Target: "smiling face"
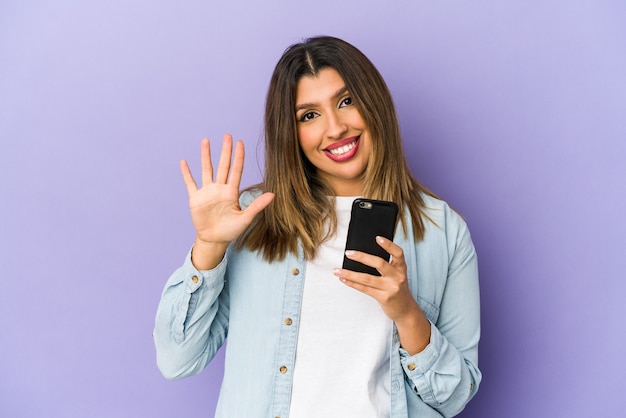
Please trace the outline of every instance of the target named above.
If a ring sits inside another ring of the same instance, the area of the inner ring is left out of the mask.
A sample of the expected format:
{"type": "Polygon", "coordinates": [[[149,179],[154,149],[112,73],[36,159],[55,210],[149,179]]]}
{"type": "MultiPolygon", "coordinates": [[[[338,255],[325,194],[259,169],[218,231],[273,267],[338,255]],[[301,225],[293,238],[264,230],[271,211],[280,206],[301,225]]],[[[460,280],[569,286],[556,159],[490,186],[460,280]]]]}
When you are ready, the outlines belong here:
{"type": "Polygon", "coordinates": [[[343,80],[337,71],[331,68],[324,68],[318,72],[317,76],[304,76],[298,81],[296,95],[296,113],[298,140],[301,148],[306,157],[317,169],[317,173],[331,185],[338,196],[360,196],[363,191],[363,179],[371,149],[371,135],[343,80]]]}

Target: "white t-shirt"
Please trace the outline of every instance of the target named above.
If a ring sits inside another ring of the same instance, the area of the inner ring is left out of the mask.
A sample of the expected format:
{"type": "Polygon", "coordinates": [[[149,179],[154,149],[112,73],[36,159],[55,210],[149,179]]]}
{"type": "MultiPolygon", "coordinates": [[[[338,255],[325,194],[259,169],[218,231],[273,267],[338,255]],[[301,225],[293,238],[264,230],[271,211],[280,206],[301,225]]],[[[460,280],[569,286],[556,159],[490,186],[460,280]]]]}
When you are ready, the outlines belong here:
{"type": "Polygon", "coordinates": [[[338,222],[337,234],[328,241],[322,244],[315,259],[307,262],[294,373],[290,417],[294,418],[326,416],[347,418],[390,417],[390,347],[392,322],[384,313],[375,299],[345,285],[332,272],[333,268],[341,268],[350,216],[351,205],[355,197],[335,197],[338,222]]]}

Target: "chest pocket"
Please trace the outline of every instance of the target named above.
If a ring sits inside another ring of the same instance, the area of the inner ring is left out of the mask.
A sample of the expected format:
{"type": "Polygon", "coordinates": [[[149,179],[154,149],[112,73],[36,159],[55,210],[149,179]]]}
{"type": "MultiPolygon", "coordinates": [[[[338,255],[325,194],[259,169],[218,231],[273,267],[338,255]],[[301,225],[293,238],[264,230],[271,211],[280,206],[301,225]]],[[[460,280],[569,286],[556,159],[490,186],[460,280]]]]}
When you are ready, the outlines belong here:
{"type": "Polygon", "coordinates": [[[420,307],[428,319],[431,323],[436,324],[438,319],[439,313],[439,307],[430,302],[422,296],[417,295],[417,302],[420,307]]]}
{"type": "Polygon", "coordinates": [[[435,291],[436,287],[426,283],[420,283],[418,275],[417,269],[407,266],[408,269],[407,273],[409,277],[409,288],[413,297],[431,323],[436,324],[439,317],[439,305],[435,303],[437,295],[435,291]]]}
{"type": "MultiPolygon", "coordinates": [[[[418,263],[415,244],[412,240],[407,240],[405,238],[398,243],[403,249],[405,260],[407,264],[407,272],[409,283],[409,287],[412,295],[424,313],[431,323],[436,324],[437,322],[440,310],[437,302],[437,286],[432,283],[420,283],[420,273],[416,263],[418,263]]],[[[430,278],[438,277],[439,272],[432,271],[427,273],[430,278]]]]}

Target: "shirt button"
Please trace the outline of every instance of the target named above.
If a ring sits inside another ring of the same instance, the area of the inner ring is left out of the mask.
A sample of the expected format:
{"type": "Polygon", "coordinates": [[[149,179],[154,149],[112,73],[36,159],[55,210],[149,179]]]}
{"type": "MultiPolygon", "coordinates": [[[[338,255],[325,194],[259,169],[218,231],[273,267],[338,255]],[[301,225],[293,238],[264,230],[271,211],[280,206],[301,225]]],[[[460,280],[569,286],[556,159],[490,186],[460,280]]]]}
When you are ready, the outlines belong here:
{"type": "Polygon", "coordinates": [[[194,283],[197,283],[199,280],[197,276],[193,276],[192,278],[192,282],[194,283]]]}
{"type": "Polygon", "coordinates": [[[289,326],[290,324],[291,326],[293,322],[291,318],[285,318],[284,323],[289,326]]]}
{"type": "Polygon", "coordinates": [[[300,272],[298,268],[294,268],[291,270],[291,274],[295,276],[299,274],[299,272],[300,272]]]}
{"type": "Polygon", "coordinates": [[[287,367],[285,366],[281,366],[280,369],[279,369],[282,374],[285,374],[287,371],[287,367]]]}
{"type": "Polygon", "coordinates": [[[416,366],[414,363],[412,363],[407,366],[410,371],[411,371],[415,370],[416,366]]]}

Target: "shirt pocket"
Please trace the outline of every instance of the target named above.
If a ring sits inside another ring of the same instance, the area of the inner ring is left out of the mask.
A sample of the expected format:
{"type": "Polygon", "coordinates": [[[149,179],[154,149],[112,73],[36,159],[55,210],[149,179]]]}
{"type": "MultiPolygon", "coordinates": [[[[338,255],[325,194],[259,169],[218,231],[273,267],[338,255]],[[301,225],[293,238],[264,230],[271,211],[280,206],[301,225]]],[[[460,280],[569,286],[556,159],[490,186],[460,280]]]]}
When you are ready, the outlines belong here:
{"type": "Polygon", "coordinates": [[[420,307],[429,321],[434,324],[437,323],[438,318],[440,310],[438,306],[425,298],[419,295],[417,297],[417,302],[420,307]]]}

